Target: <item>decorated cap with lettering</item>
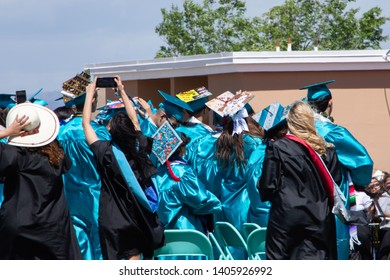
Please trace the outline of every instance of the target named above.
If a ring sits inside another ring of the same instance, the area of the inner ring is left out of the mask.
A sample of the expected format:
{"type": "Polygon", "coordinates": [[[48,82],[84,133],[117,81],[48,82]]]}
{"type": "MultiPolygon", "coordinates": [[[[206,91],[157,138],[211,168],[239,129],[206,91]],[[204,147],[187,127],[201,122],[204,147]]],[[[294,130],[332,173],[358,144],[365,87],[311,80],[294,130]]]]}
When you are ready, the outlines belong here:
{"type": "Polygon", "coordinates": [[[301,90],[308,89],[307,96],[308,101],[313,101],[323,97],[331,95],[331,93],[327,86],[327,84],[333,83],[336,80],[331,80],[327,81],[315,84],[305,86],[299,89],[301,90]]]}
{"type": "Polygon", "coordinates": [[[62,93],[64,102],[66,107],[72,107],[73,105],[77,105],[82,104],[85,102],[86,92],[86,88],[90,82],[91,77],[88,70],[80,73],[64,82],[63,84],[61,93],[62,93]]]}
{"type": "Polygon", "coordinates": [[[203,85],[202,87],[196,88],[183,92],[176,94],[176,97],[185,102],[187,106],[184,107],[184,109],[192,113],[193,113],[202,109],[206,106],[206,104],[208,101],[207,97],[213,94],[205,87],[203,85]]]}

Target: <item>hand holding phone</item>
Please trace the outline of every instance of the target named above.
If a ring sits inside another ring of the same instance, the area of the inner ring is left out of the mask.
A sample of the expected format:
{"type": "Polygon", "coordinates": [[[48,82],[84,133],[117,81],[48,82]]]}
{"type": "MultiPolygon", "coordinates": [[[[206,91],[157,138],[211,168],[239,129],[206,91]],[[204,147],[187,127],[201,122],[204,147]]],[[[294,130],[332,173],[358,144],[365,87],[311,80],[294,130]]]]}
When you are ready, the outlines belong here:
{"type": "Polygon", "coordinates": [[[20,91],[16,91],[16,103],[19,104],[26,102],[27,98],[26,97],[26,91],[24,90],[18,90],[20,91]]]}
{"type": "Polygon", "coordinates": [[[96,87],[99,88],[116,88],[117,86],[117,84],[114,77],[101,77],[96,79],[96,87]]]}

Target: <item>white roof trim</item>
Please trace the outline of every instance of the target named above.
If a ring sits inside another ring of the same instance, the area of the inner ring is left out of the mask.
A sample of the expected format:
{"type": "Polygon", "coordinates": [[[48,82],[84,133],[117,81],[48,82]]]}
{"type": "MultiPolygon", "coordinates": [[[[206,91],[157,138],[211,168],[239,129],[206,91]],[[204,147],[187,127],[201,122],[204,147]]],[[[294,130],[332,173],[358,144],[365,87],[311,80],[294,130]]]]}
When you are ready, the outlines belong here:
{"type": "Polygon", "coordinates": [[[177,77],[207,75],[228,73],[249,72],[279,72],[310,71],[340,71],[373,70],[390,70],[390,50],[354,50],[352,51],[306,51],[262,52],[236,52],[202,55],[188,56],[136,61],[89,64],[85,66],[85,69],[90,69],[92,75],[100,76],[115,75],[120,75],[123,80],[136,80],[177,77]]]}

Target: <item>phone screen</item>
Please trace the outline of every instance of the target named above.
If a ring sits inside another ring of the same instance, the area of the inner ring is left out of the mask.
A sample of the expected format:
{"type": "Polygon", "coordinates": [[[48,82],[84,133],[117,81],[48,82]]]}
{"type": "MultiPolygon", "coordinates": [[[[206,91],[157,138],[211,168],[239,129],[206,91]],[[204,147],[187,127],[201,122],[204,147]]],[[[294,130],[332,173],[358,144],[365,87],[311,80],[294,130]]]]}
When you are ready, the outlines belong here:
{"type": "Polygon", "coordinates": [[[16,91],[16,103],[18,104],[26,102],[27,98],[26,97],[26,91],[24,90],[18,90],[20,91],[16,91]]]}
{"type": "Polygon", "coordinates": [[[114,77],[104,77],[100,78],[97,78],[96,83],[96,87],[103,88],[116,88],[117,86],[116,82],[115,81],[114,77]]]}

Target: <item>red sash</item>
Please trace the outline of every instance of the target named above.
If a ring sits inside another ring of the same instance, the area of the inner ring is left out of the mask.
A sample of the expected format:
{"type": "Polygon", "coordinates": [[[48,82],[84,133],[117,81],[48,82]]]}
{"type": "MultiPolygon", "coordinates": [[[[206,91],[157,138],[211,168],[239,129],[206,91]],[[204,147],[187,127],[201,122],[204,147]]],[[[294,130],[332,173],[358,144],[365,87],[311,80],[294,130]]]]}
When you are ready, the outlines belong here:
{"type": "Polygon", "coordinates": [[[309,146],[305,141],[298,137],[290,134],[289,134],[285,136],[285,137],[291,140],[299,143],[306,147],[309,152],[311,158],[318,172],[325,187],[326,192],[327,192],[331,208],[334,204],[334,182],[327,168],[324,164],[322,160],[312,147],[309,146]]]}

